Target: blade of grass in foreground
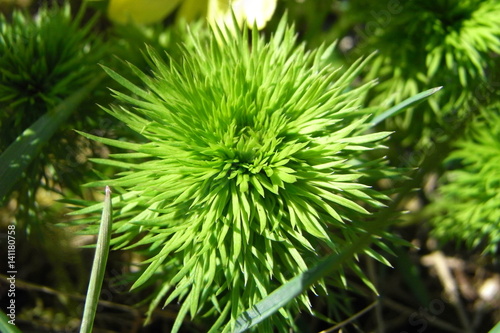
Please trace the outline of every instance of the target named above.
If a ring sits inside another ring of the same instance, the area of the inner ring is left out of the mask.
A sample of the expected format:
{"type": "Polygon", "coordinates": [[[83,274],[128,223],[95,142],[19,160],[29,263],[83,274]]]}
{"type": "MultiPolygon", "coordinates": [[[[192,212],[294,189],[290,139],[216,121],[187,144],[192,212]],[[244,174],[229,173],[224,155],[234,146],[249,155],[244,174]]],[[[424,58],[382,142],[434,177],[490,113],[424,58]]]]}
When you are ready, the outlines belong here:
{"type": "Polygon", "coordinates": [[[334,254],[328,256],[310,269],[296,276],[273,292],[249,309],[238,316],[233,333],[241,333],[256,325],[277,311],[284,306],[290,301],[309,288],[311,285],[330,272],[340,268],[345,261],[351,259],[353,255],[371,243],[372,237],[368,234],[355,241],[338,253],[334,254]]]}
{"type": "Polygon", "coordinates": [[[80,333],[91,333],[101,290],[108,256],[111,234],[112,214],[111,193],[110,188],[106,185],[105,194],[104,205],[101,222],[92,269],[87,294],[82,321],[80,333]]]}
{"type": "Polygon", "coordinates": [[[488,332],[491,333],[500,333],[500,322],[499,322],[488,332]]]}
{"type": "Polygon", "coordinates": [[[442,89],[442,85],[425,91],[415,95],[405,100],[393,107],[381,114],[375,117],[371,122],[372,126],[376,125],[388,118],[393,116],[401,112],[407,108],[413,105],[422,101],[426,98],[432,95],[436,92],[442,89]]]}
{"type": "Polygon", "coordinates": [[[0,332],[5,333],[21,333],[21,331],[16,326],[9,323],[9,320],[11,320],[4,312],[0,310],[0,332]]]}
{"type": "Polygon", "coordinates": [[[37,120],[18,137],[0,156],[0,201],[4,199],[9,193],[18,180],[22,178],[26,169],[30,164],[32,160],[36,158],[45,143],[47,143],[56,131],[66,120],[84,99],[98,84],[103,78],[102,74],[64,100],[53,109],[49,111],[37,120]]]}

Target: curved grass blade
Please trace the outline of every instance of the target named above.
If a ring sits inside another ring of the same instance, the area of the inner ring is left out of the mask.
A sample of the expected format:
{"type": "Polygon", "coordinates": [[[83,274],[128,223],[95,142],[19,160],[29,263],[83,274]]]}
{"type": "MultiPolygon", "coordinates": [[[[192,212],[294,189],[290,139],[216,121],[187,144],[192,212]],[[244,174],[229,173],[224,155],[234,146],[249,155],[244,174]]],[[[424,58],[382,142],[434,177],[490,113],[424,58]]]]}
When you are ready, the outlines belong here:
{"type": "Polygon", "coordinates": [[[398,114],[403,111],[407,108],[413,105],[422,101],[435,93],[444,87],[440,86],[425,91],[411,97],[405,100],[381,114],[375,117],[371,122],[372,126],[376,125],[388,118],[398,114]]]}
{"type": "Polygon", "coordinates": [[[49,111],[37,120],[18,137],[0,156],[0,201],[3,201],[17,181],[21,179],[26,169],[37,156],[45,143],[47,143],[56,131],[65,121],[91,91],[97,86],[104,76],[100,75],[64,100],[53,109],[49,111]]]}
{"type": "Polygon", "coordinates": [[[98,303],[105,272],[110,244],[111,234],[112,214],[111,193],[110,188],[106,185],[104,204],[101,222],[93,264],[87,294],[82,321],[80,333],[91,333],[98,303]]]}
{"type": "Polygon", "coordinates": [[[330,272],[335,270],[341,267],[345,261],[350,260],[354,254],[359,252],[372,242],[373,238],[368,234],[355,241],[338,253],[330,255],[325,258],[310,269],[296,276],[273,292],[249,309],[238,316],[233,333],[241,333],[253,327],[277,311],[298,295],[307,290],[311,285],[330,272]]]}

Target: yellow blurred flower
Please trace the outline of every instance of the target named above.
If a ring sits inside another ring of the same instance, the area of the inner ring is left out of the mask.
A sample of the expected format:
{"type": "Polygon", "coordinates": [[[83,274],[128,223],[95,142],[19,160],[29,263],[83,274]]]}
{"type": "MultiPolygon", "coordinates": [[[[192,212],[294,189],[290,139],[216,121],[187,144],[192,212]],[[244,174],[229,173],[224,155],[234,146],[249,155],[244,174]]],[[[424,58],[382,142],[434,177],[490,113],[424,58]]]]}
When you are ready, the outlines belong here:
{"type": "Polygon", "coordinates": [[[227,24],[231,22],[232,18],[231,10],[233,11],[238,23],[242,26],[246,21],[249,26],[255,24],[260,29],[264,28],[267,23],[271,18],[275,10],[277,0],[110,0],[108,11],[108,15],[111,20],[115,22],[124,24],[129,23],[144,24],[148,24],[160,21],[179,7],[180,7],[176,18],[191,21],[204,16],[209,22],[218,24],[223,23],[227,24]]]}
{"type": "Polygon", "coordinates": [[[124,24],[130,23],[143,24],[149,24],[160,21],[173,11],[179,4],[182,0],[110,0],[108,8],[108,16],[113,22],[124,24]]]}

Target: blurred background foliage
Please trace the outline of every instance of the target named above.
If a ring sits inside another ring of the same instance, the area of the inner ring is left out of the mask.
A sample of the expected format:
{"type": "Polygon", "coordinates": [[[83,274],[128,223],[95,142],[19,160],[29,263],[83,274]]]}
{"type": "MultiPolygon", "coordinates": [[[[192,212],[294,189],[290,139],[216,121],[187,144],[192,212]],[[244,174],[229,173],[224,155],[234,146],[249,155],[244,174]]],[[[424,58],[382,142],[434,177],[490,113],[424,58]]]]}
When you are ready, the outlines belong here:
{"type": "MultiPolygon", "coordinates": [[[[500,281],[498,255],[500,236],[500,163],[499,97],[500,85],[500,3],[496,0],[378,1],[356,0],[275,0],[250,2],[234,1],[232,6],[221,0],[196,1],[192,0],[152,1],[147,6],[133,0],[43,1],[0,0],[0,160],[5,165],[8,161],[3,153],[26,133],[37,120],[52,112],[77,90],[102,74],[99,64],[110,66],[130,80],[135,80],[121,58],[148,73],[151,65],[143,54],[146,44],[158,49],[166,61],[177,61],[188,30],[200,35],[207,34],[207,25],[228,20],[231,8],[239,21],[253,20],[265,36],[272,34],[283,14],[297,27],[298,38],[310,48],[337,42],[336,53],[328,60],[339,66],[352,64],[359,56],[378,52],[374,60],[357,80],[358,85],[376,78],[380,83],[361,101],[376,114],[421,91],[437,86],[444,86],[441,93],[401,114],[378,125],[378,129],[395,131],[387,145],[387,155],[392,166],[403,169],[412,186],[397,209],[408,212],[390,231],[415,245],[411,248],[396,249],[397,256],[390,258],[395,268],[387,268],[364,256],[359,261],[382,296],[378,298],[350,273],[349,290],[337,289],[314,301],[315,318],[305,314],[295,319],[302,332],[320,332],[347,318],[346,313],[354,316],[340,327],[346,332],[393,332],[425,330],[436,332],[487,332],[500,318],[500,281]],[[353,315],[363,309],[370,309],[359,318],[353,315]]],[[[78,135],[74,129],[119,140],[136,141],[144,140],[97,107],[114,102],[107,89],[117,84],[103,76],[98,85],[90,91],[38,150],[26,169],[19,171],[13,187],[5,192],[0,210],[0,254],[6,259],[6,231],[9,224],[17,225],[17,324],[25,332],[78,332],[84,296],[90,270],[92,250],[82,248],[95,242],[94,236],[77,234],[79,227],[68,227],[68,205],[102,198],[100,189],[80,187],[92,179],[114,175],[114,168],[100,166],[94,170],[88,158],[109,156],[113,149],[78,135]]],[[[132,294],[128,292],[142,257],[134,252],[122,251],[110,253],[107,277],[94,332],[168,332],[179,308],[176,304],[154,312],[152,324],[142,327],[152,285],[132,294]]],[[[205,332],[207,327],[201,319],[183,325],[184,332],[205,332]]],[[[1,272],[0,303],[3,310],[6,305],[5,272],[1,272]]],[[[388,181],[373,185],[386,190],[401,185],[388,181]]]]}

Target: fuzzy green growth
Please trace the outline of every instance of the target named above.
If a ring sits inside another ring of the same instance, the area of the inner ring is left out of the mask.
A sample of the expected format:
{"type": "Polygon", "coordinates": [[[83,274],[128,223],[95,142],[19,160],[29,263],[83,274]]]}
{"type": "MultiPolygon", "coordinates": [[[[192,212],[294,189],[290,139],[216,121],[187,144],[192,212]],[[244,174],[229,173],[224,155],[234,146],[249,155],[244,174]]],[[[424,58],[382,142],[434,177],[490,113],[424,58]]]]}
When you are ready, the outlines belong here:
{"type": "MultiPolygon", "coordinates": [[[[15,11],[9,20],[0,14],[0,110],[0,130],[1,136],[0,151],[4,152],[19,138],[18,144],[30,135],[34,138],[33,145],[28,150],[32,153],[22,156],[27,151],[20,149],[17,155],[11,150],[8,156],[13,159],[3,163],[11,166],[20,165],[16,160],[22,160],[21,166],[29,163],[23,171],[23,181],[16,180],[14,187],[5,196],[5,200],[14,200],[16,204],[16,221],[20,232],[41,237],[47,215],[53,213],[54,207],[48,207],[37,204],[37,192],[41,187],[56,192],[63,188],[79,193],[89,165],[82,156],[88,155],[87,149],[93,146],[72,130],[96,119],[93,105],[84,112],[73,112],[74,108],[64,104],[64,100],[77,92],[97,76],[101,75],[97,62],[104,56],[105,48],[92,31],[94,19],[84,23],[85,6],[81,7],[76,17],[71,14],[69,2],[62,6],[42,6],[34,16],[28,12],[15,11]],[[47,126],[43,126],[45,119],[52,119],[47,126]],[[34,125],[39,119],[43,122],[34,125]],[[29,129],[33,125],[37,130],[29,129]]],[[[7,185],[2,188],[6,191],[7,185]]]]}
{"type": "MultiPolygon", "coordinates": [[[[173,331],[177,331],[187,313],[194,319],[205,314],[217,318],[212,329],[230,331],[238,315],[292,277],[316,262],[325,254],[338,251],[353,238],[362,234],[370,218],[370,209],[379,209],[386,197],[365,184],[384,177],[386,167],[382,159],[363,159],[364,152],[382,147],[380,142],[388,136],[388,132],[368,133],[370,112],[358,106],[373,82],[354,89],[349,87],[366,62],[361,60],[346,70],[331,67],[328,62],[332,49],[323,47],[308,52],[303,45],[297,46],[293,28],[287,28],[284,20],[267,43],[255,28],[251,33],[214,30],[206,40],[190,34],[181,62],[165,63],[153,49],[147,49],[153,64],[152,77],[131,66],[132,71],[145,83],[143,89],[108,68],[107,73],[131,92],[112,91],[122,106],[113,106],[108,111],[146,139],[146,143],[131,143],[85,135],[106,144],[133,151],[94,161],[126,169],[114,179],[96,182],[90,186],[109,185],[122,190],[122,196],[115,198],[114,248],[141,247],[150,257],[147,267],[133,287],[156,281],[161,283],[153,307],[165,296],[165,305],[177,300],[183,302],[173,331]]],[[[258,328],[268,333],[273,327],[283,332],[293,325],[293,313],[310,307],[307,296],[303,295],[258,328]]],[[[346,286],[343,272],[331,277],[331,282],[346,286]]],[[[348,266],[367,281],[353,258],[348,266]]],[[[386,264],[385,259],[372,249],[364,249],[369,254],[386,264]]],[[[97,205],[76,213],[98,212],[97,205]]]]}
{"type": "Polygon", "coordinates": [[[500,174],[499,170],[500,160],[500,104],[484,109],[484,116],[474,122],[468,135],[458,142],[456,150],[449,156],[448,161],[451,165],[459,163],[463,166],[459,169],[447,172],[443,178],[444,184],[439,189],[438,195],[430,209],[437,215],[432,219],[433,235],[444,242],[455,241],[466,244],[469,248],[482,249],[486,253],[497,254],[500,244],[500,174]]]}
{"type": "Polygon", "coordinates": [[[363,34],[366,38],[360,50],[373,49],[379,50],[380,54],[370,68],[367,79],[380,78],[381,82],[375,89],[376,94],[371,100],[372,105],[390,105],[401,101],[429,87],[444,86],[443,92],[432,97],[421,107],[390,120],[390,127],[401,131],[401,139],[407,144],[413,144],[417,141],[427,142],[437,127],[453,130],[455,122],[451,117],[457,113],[461,116],[468,111],[470,105],[481,101],[488,79],[487,74],[493,66],[492,54],[500,54],[500,3],[495,0],[480,0],[452,1],[444,0],[406,1],[390,8],[394,12],[389,12],[386,3],[367,5],[366,1],[356,0],[353,4],[353,11],[360,10],[365,14],[363,22],[368,22],[363,34]],[[446,119],[451,119],[449,124],[446,119]]]}
{"type": "Polygon", "coordinates": [[[73,18],[68,2],[64,6],[51,8],[42,7],[33,19],[29,14],[19,11],[14,11],[11,22],[0,14],[0,106],[3,111],[0,115],[0,130],[3,139],[0,148],[4,148],[9,144],[25,129],[59,102],[84,85],[95,75],[98,61],[102,55],[102,50],[97,45],[98,41],[91,35],[92,20],[82,27],[81,23],[84,10],[80,11],[79,16],[73,18]]]}

